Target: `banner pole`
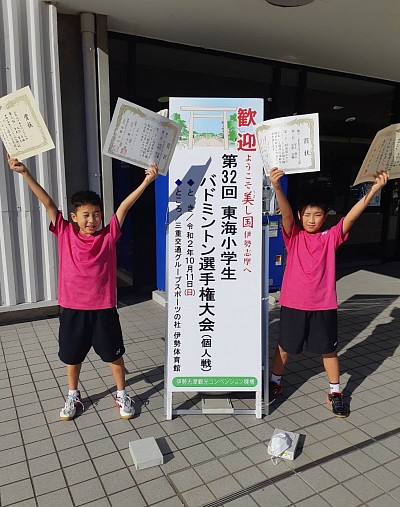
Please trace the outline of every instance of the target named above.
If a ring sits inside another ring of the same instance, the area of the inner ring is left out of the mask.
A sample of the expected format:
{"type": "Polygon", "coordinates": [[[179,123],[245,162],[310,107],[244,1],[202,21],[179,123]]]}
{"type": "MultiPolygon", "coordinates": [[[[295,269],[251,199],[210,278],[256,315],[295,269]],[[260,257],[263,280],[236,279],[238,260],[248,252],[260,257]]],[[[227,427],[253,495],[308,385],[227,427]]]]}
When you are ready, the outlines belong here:
{"type": "Polygon", "coordinates": [[[263,375],[264,385],[263,394],[264,398],[263,409],[263,414],[268,415],[269,411],[269,232],[268,217],[263,215],[263,225],[262,246],[263,256],[262,279],[262,346],[263,368],[263,375]]]}

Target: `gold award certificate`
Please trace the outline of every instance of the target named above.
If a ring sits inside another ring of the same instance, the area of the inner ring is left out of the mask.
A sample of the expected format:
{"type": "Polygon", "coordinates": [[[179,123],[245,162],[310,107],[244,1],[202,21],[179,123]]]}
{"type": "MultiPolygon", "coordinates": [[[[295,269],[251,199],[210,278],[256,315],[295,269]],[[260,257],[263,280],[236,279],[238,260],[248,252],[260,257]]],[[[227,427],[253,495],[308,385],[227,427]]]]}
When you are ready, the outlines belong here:
{"type": "Polygon", "coordinates": [[[7,151],[11,157],[23,160],[54,148],[54,144],[30,89],[29,87],[24,87],[12,93],[0,98],[0,136],[7,151]]]}
{"type": "Polygon", "coordinates": [[[265,171],[268,177],[271,167],[278,167],[288,174],[319,171],[320,167],[319,144],[319,128],[318,113],[292,116],[268,120],[256,125],[255,130],[257,142],[262,158],[265,171]]]}
{"type": "Polygon", "coordinates": [[[390,170],[390,179],[400,178],[400,124],[393,124],[377,132],[373,140],[362,164],[358,174],[352,186],[362,183],[375,180],[374,175],[375,171],[390,170]]]}
{"type": "Polygon", "coordinates": [[[140,167],[148,169],[153,162],[158,165],[159,173],[163,175],[167,173],[173,153],[179,139],[181,128],[177,123],[159,114],[127,101],[119,97],[103,149],[104,154],[140,167]]]}

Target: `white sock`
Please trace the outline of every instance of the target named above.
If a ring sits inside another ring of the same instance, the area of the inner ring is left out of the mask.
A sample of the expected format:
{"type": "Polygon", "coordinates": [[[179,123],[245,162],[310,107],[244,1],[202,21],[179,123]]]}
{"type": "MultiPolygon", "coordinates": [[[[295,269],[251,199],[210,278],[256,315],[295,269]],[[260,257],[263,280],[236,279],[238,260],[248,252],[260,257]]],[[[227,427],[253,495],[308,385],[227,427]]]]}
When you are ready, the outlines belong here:
{"type": "Polygon", "coordinates": [[[77,396],[79,392],[79,390],[73,390],[69,389],[68,394],[68,396],[73,395],[77,396]]]}
{"type": "Polygon", "coordinates": [[[340,383],[330,383],[329,385],[330,393],[335,392],[341,392],[340,389],[340,383]]]}
{"type": "Polygon", "coordinates": [[[123,398],[126,394],[126,390],[125,389],[120,391],[117,390],[117,397],[119,398],[123,398]]]}
{"type": "Polygon", "coordinates": [[[271,381],[275,382],[275,383],[280,385],[281,383],[281,381],[282,375],[276,375],[272,373],[271,376],[271,381]]]}

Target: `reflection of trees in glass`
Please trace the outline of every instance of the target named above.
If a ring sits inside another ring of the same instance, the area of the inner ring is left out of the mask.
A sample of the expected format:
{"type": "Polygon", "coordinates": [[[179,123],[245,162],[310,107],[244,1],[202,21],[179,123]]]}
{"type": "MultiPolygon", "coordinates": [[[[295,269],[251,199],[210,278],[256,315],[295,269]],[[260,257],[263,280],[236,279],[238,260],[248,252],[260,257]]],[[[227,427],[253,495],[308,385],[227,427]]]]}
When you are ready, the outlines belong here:
{"type": "Polygon", "coordinates": [[[189,132],[187,126],[186,127],[186,122],[182,119],[180,114],[178,113],[173,113],[171,117],[172,120],[182,127],[182,128],[180,136],[183,139],[187,139],[189,135],[189,132]]]}
{"type": "Polygon", "coordinates": [[[229,135],[228,134],[229,141],[235,142],[237,137],[237,114],[235,113],[231,115],[227,123],[229,135]]]}

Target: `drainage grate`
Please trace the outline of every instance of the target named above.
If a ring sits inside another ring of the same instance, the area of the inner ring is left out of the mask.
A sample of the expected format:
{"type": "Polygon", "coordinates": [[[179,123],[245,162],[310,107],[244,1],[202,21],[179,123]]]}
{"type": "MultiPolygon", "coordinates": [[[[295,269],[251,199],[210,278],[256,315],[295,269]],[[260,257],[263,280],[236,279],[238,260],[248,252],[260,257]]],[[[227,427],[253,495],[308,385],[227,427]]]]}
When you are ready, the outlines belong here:
{"type": "Polygon", "coordinates": [[[375,443],[379,442],[399,433],[400,429],[398,427],[397,429],[391,430],[382,434],[359,443],[345,449],[340,450],[328,456],[316,460],[311,463],[305,464],[297,468],[288,471],[274,477],[255,484],[240,491],[231,494],[207,504],[203,505],[203,507],[223,507],[225,504],[243,497],[297,474],[321,465],[326,463],[336,458],[341,457],[357,450],[361,450],[375,443]]]}

